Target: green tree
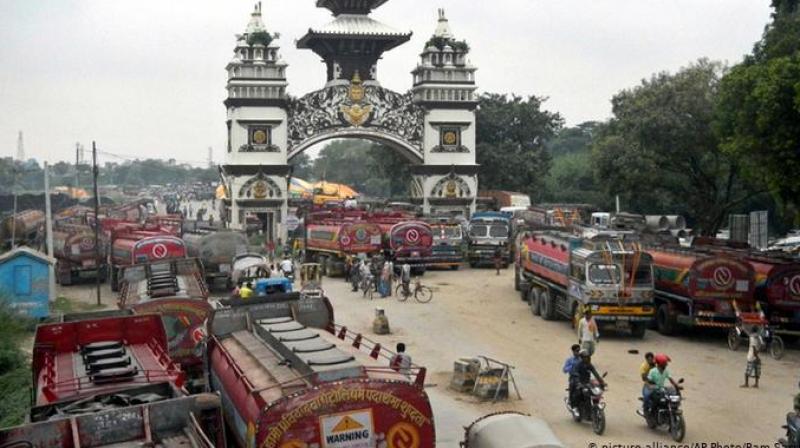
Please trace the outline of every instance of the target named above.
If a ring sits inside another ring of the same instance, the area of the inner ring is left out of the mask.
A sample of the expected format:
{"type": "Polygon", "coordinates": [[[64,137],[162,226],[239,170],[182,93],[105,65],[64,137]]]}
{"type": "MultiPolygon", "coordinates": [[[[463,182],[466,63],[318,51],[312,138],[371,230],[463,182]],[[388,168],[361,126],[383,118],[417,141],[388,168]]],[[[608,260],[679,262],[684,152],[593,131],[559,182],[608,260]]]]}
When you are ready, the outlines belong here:
{"type": "Polygon", "coordinates": [[[543,196],[544,180],[550,168],[551,159],[545,145],[563,125],[563,118],[557,113],[542,110],[543,98],[533,96],[526,98],[496,94],[483,94],[479,99],[479,105],[477,113],[477,161],[480,166],[479,173],[479,181],[483,189],[497,189],[517,191],[529,194],[533,199],[539,199],[543,196]]]}
{"type": "Polygon", "coordinates": [[[313,166],[309,155],[305,153],[301,153],[288,162],[293,169],[292,175],[297,178],[307,180],[311,179],[313,166]]]}
{"type": "Polygon", "coordinates": [[[800,183],[797,179],[797,174],[800,170],[800,17],[797,0],[773,0],[773,21],[767,26],[762,39],[756,44],[752,55],[731,70],[722,80],[717,108],[716,127],[722,143],[723,151],[736,159],[749,179],[755,182],[763,182],[773,196],[782,206],[786,216],[794,215],[796,222],[800,221],[800,215],[796,211],[800,203],[800,183]]]}
{"type": "Polygon", "coordinates": [[[716,95],[723,67],[718,63],[701,60],[673,74],[659,73],[635,88],[622,91],[613,98],[613,118],[599,130],[593,149],[597,180],[608,195],[621,194],[625,204],[638,212],[683,213],[694,219],[703,234],[715,234],[729,213],[757,193],[741,182],[737,162],[720,151],[719,142],[712,128],[716,95]]]}

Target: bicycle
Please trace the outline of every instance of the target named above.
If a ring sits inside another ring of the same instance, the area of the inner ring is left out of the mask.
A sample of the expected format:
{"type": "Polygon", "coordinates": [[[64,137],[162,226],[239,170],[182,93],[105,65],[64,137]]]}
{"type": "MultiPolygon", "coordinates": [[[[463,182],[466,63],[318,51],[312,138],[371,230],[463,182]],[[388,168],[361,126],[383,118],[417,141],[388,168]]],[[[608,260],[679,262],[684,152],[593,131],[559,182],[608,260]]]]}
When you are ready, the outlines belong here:
{"type": "Polygon", "coordinates": [[[400,302],[404,302],[413,295],[416,301],[420,303],[427,303],[431,301],[433,297],[433,290],[430,288],[421,284],[421,279],[417,278],[414,282],[413,291],[411,288],[407,288],[401,283],[395,288],[395,293],[400,302]]]}
{"type": "Polygon", "coordinates": [[[374,297],[375,289],[376,282],[375,284],[375,277],[372,275],[362,276],[360,283],[360,288],[362,291],[362,297],[367,297],[368,296],[371,301],[374,297]]]}

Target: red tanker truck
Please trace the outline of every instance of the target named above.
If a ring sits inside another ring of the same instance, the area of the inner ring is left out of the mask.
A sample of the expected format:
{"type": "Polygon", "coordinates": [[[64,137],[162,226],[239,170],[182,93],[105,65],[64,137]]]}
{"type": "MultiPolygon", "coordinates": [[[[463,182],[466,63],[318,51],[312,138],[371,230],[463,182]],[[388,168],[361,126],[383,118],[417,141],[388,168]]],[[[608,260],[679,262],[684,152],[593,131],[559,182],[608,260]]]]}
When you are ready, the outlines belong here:
{"type": "Polygon", "coordinates": [[[374,254],[382,252],[382,233],[380,227],[376,224],[357,221],[341,221],[334,219],[323,219],[309,222],[306,227],[307,237],[307,243],[306,252],[307,256],[321,264],[325,275],[340,275],[344,273],[344,262],[346,257],[362,254],[374,254]]]}
{"type": "Polygon", "coordinates": [[[722,250],[746,261],[752,266],[755,272],[755,299],[761,306],[770,323],[776,326],[779,331],[800,332],[800,261],[782,252],[759,252],[751,250],[747,244],[708,238],[696,238],[693,242],[693,246],[702,248],[722,250]]]}
{"type": "Polygon", "coordinates": [[[111,274],[111,290],[117,292],[119,288],[120,270],[125,267],[152,262],[183,258],[187,258],[187,250],[185,242],[180,238],[160,232],[146,231],[133,231],[124,230],[117,232],[111,231],[111,250],[109,256],[109,263],[111,274]]]}
{"type": "Polygon", "coordinates": [[[547,320],[562,318],[575,322],[586,308],[590,308],[599,325],[628,328],[635,337],[643,337],[654,313],[653,299],[654,295],[651,257],[636,244],[614,236],[599,235],[593,238],[580,238],[563,232],[547,231],[535,231],[520,236],[516,264],[516,282],[523,299],[528,301],[534,315],[540,315],[547,320]]]}
{"type": "Polygon", "coordinates": [[[58,223],[54,226],[53,235],[53,252],[57,261],[55,269],[57,282],[64,286],[69,286],[78,278],[93,278],[98,274],[97,258],[98,251],[101,257],[99,269],[100,281],[104,282],[107,275],[107,240],[103,234],[99,235],[99,252],[95,247],[95,237],[94,230],[88,226],[84,225],[58,223]]]}
{"type": "Polygon", "coordinates": [[[431,227],[428,223],[402,217],[394,217],[379,216],[368,218],[372,221],[379,223],[386,236],[387,245],[394,255],[394,261],[396,265],[408,263],[412,267],[412,271],[416,274],[424,273],[427,264],[433,262],[433,232],[431,227]]]}
{"type": "Polygon", "coordinates": [[[207,336],[207,324],[213,316],[213,308],[208,301],[209,292],[204,279],[203,266],[198,259],[184,258],[130,266],[122,268],[120,275],[120,291],[118,301],[119,308],[131,310],[137,314],[157,314],[161,316],[165,330],[169,354],[194,379],[202,377],[203,359],[202,353],[197,352],[198,344],[207,336]]]}
{"type": "Polygon", "coordinates": [[[184,374],[166,352],[166,339],[160,317],[153,315],[129,316],[103,312],[103,313],[68,316],[60,323],[41,325],[37,328],[33,352],[33,401],[27,424],[0,430],[0,446],[15,446],[73,448],[85,447],[194,446],[202,448],[224,446],[219,400],[211,395],[189,396],[183,388],[184,374]],[[214,435],[214,443],[205,435],[214,435]]]}
{"type": "Polygon", "coordinates": [[[209,358],[212,389],[220,393],[230,433],[239,447],[279,448],[292,447],[371,447],[376,446],[433,448],[435,444],[434,421],[430,404],[424,388],[425,369],[414,366],[400,373],[389,367],[391,353],[363,337],[332,326],[327,330],[309,328],[290,316],[263,318],[232,310],[216,314],[209,344],[209,358]]]}
{"type": "Polygon", "coordinates": [[[656,293],[656,327],[663,334],[674,334],[678,325],[727,329],[733,327],[736,321],[735,303],[739,310],[750,311],[755,307],[754,291],[755,287],[754,269],[748,262],[732,254],[698,248],[684,249],[661,247],[654,247],[647,250],[653,258],[656,293]]]}

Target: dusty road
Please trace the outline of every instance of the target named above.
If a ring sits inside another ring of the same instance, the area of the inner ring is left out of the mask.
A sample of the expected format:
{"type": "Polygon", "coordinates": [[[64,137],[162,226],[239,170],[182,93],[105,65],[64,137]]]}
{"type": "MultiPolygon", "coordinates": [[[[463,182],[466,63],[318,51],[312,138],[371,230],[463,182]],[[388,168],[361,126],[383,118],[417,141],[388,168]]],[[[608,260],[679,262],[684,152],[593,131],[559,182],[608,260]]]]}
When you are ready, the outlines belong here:
{"type": "MultiPolygon", "coordinates": [[[[463,436],[463,427],[479,416],[502,410],[517,410],[541,417],[549,423],[563,442],[572,447],[588,447],[590,443],[622,443],[671,442],[667,433],[650,431],[635,413],[641,388],[637,371],[644,352],[649,351],[668,353],[674,361],[670,368],[675,376],[686,378],[684,407],[687,424],[686,442],[754,443],[772,445],[780,435],[785,413],[791,408],[793,394],[797,392],[799,352],[790,350],[781,362],[763,356],[762,388],[758,389],[740,389],[745,365],[745,351],[729,352],[722,336],[698,335],[668,338],[651,331],[642,341],[608,334],[602,338],[594,361],[600,372],[607,371],[610,388],[607,392],[607,432],[602,438],[595,437],[589,425],[573,423],[563,404],[566,379],[560,369],[576,337],[568,322],[547,322],[532,315],[513,287],[513,269],[497,277],[492,270],[467,270],[457,272],[439,271],[427,273],[422,282],[435,289],[435,297],[430,304],[401,303],[393,299],[369,301],[352,292],[342,279],[325,279],[325,287],[334,305],[337,322],[392,347],[397,342],[406,342],[415,363],[429,367],[428,390],[437,420],[437,439],[440,447],[456,447],[463,436]],[[482,403],[447,389],[454,361],[460,356],[486,355],[516,365],[515,376],[523,398],[496,405],[482,403]],[[375,307],[385,308],[394,334],[387,336],[372,336],[371,327],[375,307]],[[628,354],[633,348],[642,354],[628,354]]],[[[61,289],[61,294],[88,303],[95,301],[93,284],[61,289]]],[[[116,305],[108,285],[103,285],[103,303],[111,308],[116,305]]]]}
{"type": "Polygon", "coordinates": [[[674,359],[670,369],[676,377],[685,377],[685,411],[687,430],[686,442],[755,443],[773,445],[781,433],[781,426],[797,390],[799,353],[790,350],[780,362],[764,356],[761,389],[741,389],[746,353],[728,351],[724,338],[702,335],[669,338],[650,331],[644,340],[610,336],[602,338],[594,361],[600,372],[607,371],[610,388],[607,392],[607,431],[603,437],[594,436],[588,424],[575,424],[563,405],[566,378],[560,370],[576,337],[568,322],[548,322],[532,315],[513,287],[513,270],[509,269],[499,276],[488,270],[464,270],[457,272],[428,272],[422,282],[436,289],[434,300],[426,305],[392,299],[369,301],[350,291],[341,279],[326,279],[325,287],[334,304],[337,322],[369,335],[375,307],[385,307],[393,332],[391,336],[369,336],[382,343],[406,342],[415,363],[427,366],[431,372],[427,381],[437,420],[437,438],[441,447],[456,447],[463,436],[463,429],[473,418],[500,410],[518,410],[540,417],[548,422],[563,442],[572,447],[588,447],[590,443],[620,443],[671,442],[667,433],[650,431],[635,411],[641,390],[638,368],[646,351],[666,352],[674,359]],[[454,360],[460,356],[486,355],[516,365],[515,376],[524,400],[495,405],[483,404],[447,389],[454,360]],[[639,350],[639,355],[628,354],[631,349],[639,350]]]}

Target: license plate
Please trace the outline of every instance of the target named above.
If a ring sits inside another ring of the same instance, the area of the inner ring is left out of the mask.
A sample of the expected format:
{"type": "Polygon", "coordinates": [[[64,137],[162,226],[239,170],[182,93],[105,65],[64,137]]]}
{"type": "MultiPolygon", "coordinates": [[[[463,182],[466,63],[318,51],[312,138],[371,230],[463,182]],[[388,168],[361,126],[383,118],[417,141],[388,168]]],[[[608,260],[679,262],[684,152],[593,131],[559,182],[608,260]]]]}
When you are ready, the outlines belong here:
{"type": "Polygon", "coordinates": [[[220,264],[219,267],[220,272],[225,273],[230,273],[231,271],[231,265],[229,264],[220,264]]]}

